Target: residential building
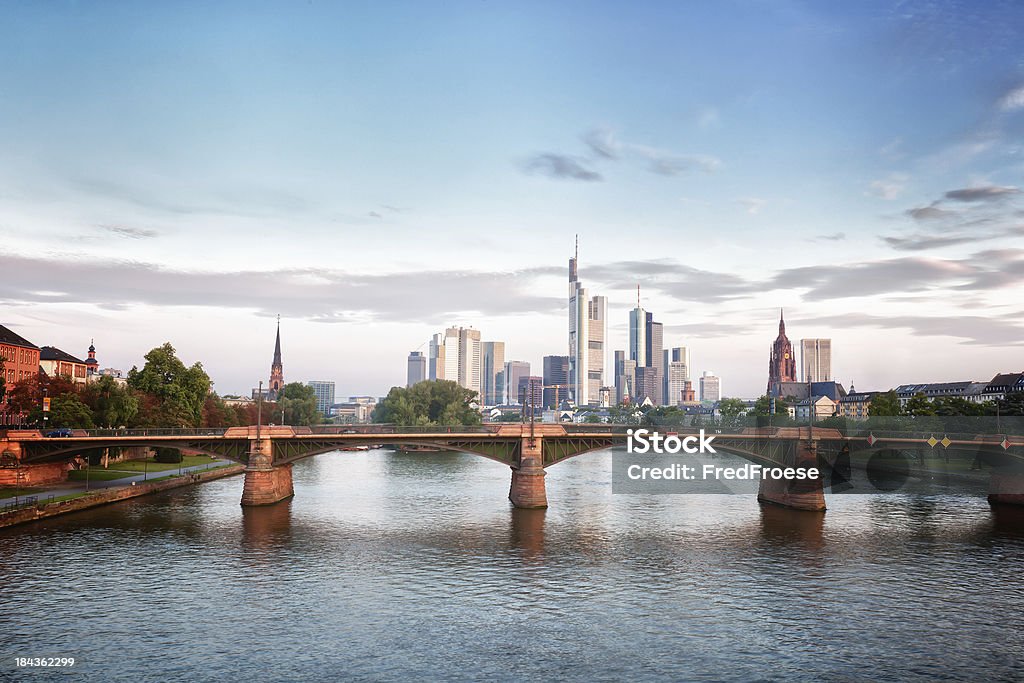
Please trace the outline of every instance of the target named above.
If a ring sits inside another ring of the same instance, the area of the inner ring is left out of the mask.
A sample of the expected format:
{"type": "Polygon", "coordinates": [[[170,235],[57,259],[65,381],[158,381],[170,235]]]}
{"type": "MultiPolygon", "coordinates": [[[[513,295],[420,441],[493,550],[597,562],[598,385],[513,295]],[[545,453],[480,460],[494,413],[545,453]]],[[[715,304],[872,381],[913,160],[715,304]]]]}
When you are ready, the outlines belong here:
{"type": "Polygon", "coordinates": [[[793,383],[797,381],[795,357],[792,344],[786,335],[784,319],[781,310],[778,335],[771,348],[769,366],[769,377],[767,391],[768,395],[779,397],[787,395],[780,391],[779,384],[788,382],[793,383]]]}
{"type": "Polygon", "coordinates": [[[836,403],[848,393],[841,383],[835,382],[822,382],[806,383],[793,381],[776,383],[772,396],[796,400],[805,399],[810,395],[817,396],[827,396],[836,403]]]}
{"type": "Polygon", "coordinates": [[[721,398],[721,379],[708,371],[704,371],[699,379],[700,397],[700,401],[705,401],[718,402],[721,398]]]}
{"type": "Polygon", "coordinates": [[[833,416],[836,412],[836,402],[827,396],[814,396],[810,399],[806,398],[800,401],[793,406],[789,406],[788,411],[791,417],[799,421],[804,420],[808,420],[811,412],[811,405],[813,405],[814,417],[815,421],[833,416]]]}
{"type": "Polygon", "coordinates": [[[335,402],[335,382],[331,381],[310,381],[306,384],[313,389],[317,399],[317,410],[324,416],[330,417],[331,413],[331,409],[335,402]]]}
{"type": "Polygon", "coordinates": [[[543,405],[547,408],[558,409],[561,401],[568,398],[569,361],[569,356],[544,356],[543,361],[543,405]]]}
{"type": "Polygon", "coordinates": [[[992,382],[1001,382],[1003,378],[1012,377],[1004,375],[997,375],[991,382],[960,381],[954,382],[907,384],[896,387],[895,392],[902,408],[913,397],[921,395],[929,399],[933,399],[941,397],[955,397],[978,403],[995,399],[986,398],[999,392],[990,393],[989,389],[999,385],[992,382]]]}
{"type": "Polygon", "coordinates": [[[1024,391],[1024,373],[1000,373],[987,382],[981,392],[979,392],[977,400],[982,401],[996,401],[1003,400],[1011,393],[1024,391]]]}
{"type": "Polygon", "coordinates": [[[410,387],[418,383],[426,380],[427,368],[427,359],[422,352],[414,351],[409,354],[407,361],[407,387],[410,387]]]}
{"type": "Polygon", "coordinates": [[[22,414],[12,414],[7,411],[7,402],[10,389],[19,382],[29,378],[38,376],[40,367],[40,348],[3,325],[0,325],[0,357],[3,361],[0,365],[0,370],[3,374],[8,392],[0,400],[0,424],[20,424],[23,418],[22,414]]]}
{"type": "Polygon", "coordinates": [[[504,400],[504,405],[519,405],[519,390],[520,379],[530,375],[530,362],[512,360],[505,363],[504,378],[504,384],[506,388],[506,393],[504,400]]]}
{"type": "Polygon", "coordinates": [[[823,382],[832,380],[831,369],[831,339],[802,339],[800,343],[801,354],[802,382],[823,382]]]}
{"type": "Polygon", "coordinates": [[[482,401],[485,406],[494,406],[503,402],[504,385],[503,384],[505,356],[505,342],[487,341],[482,343],[482,401]]]}
{"type": "Polygon", "coordinates": [[[39,349],[39,360],[37,371],[42,370],[48,377],[63,377],[77,384],[85,384],[88,380],[88,366],[84,361],[65,352],[55,347],[44,346],[39,349]]]}
{"type": "Polygon", "coordinates": [[[838,401],[836,415],[852,420],[866,420],[870,415],[869,410],[873,398],[880,393],[876,391],[868,392],[856,392],[852,386],[850,392],[838,401]]]}

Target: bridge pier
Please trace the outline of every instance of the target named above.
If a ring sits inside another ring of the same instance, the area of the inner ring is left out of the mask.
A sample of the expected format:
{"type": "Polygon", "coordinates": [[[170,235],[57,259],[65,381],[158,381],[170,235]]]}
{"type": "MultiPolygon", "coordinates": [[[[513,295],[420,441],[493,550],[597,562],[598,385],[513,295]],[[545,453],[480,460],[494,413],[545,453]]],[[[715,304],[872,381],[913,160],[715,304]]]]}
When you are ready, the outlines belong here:
{"type": "Polygon", "coordinates": [[[988,498],[989,503],[995,505],[1024,505],[1024,471],[1014,468],[993,469],[991,474],[988,498]]]}
{"type": "Polygon", "coordinates": [[[543,453],[542,449],[543,437],[538,435],[532,438],[528,436],[521,440],[519,466],[512,466],[511,484],[509,495],[510,500],[516,508],[534,509],[548,507],[546,495],[545,477],[546,473],[543,467],[543,453]]]}
{"type": "MultiPolygon", "coordinates": [[[[793,509],[811,511],[826,511],[823,483],[821,476],[813,480],[794,480],[761,478],[759,486],[758,502],[781,506],[793,509]]],[[[815,445],[802,442],[798,446],[792,467],[818,468],[815,445]]]]}
{"type": "Polygon", "coordinates": [[[263,438],[259,440],[253,440],[250,449],[249,460],[245,473],[241,505],[246,506],[270,505],[294,496],[291,464],[272,466],[272,443],[270,438],[263,438]]]}

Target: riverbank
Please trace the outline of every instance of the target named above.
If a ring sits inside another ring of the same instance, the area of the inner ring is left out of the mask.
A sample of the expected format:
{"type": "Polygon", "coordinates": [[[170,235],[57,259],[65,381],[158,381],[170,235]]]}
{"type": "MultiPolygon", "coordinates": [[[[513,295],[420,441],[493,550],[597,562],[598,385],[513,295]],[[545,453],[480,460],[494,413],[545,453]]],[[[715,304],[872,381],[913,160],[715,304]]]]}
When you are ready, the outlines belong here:
{"type": "Polygon", "coordinates": [[[180,475],[174,474],[149,481],[131,481],[123,486],[110,487],[76,494],[69,499],[41,503],[0,514],[0,528],[26,523],[158,492],[227,477],[242,473],[246,466],[239,464],[230,464],[216,468],[185,472],[180,475]]]}

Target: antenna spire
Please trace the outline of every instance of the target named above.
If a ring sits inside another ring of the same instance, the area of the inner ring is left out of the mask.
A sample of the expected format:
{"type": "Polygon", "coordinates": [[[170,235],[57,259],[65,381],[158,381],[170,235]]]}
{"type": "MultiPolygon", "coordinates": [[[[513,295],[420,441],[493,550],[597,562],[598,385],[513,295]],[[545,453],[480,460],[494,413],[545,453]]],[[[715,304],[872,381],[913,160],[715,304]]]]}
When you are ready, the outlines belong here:
{"type": "Polygon", "coordinates": [[[640,303],[640,285],[638,282],[637,287],[637,308],[640,308],[641,304],[640,303]]]}

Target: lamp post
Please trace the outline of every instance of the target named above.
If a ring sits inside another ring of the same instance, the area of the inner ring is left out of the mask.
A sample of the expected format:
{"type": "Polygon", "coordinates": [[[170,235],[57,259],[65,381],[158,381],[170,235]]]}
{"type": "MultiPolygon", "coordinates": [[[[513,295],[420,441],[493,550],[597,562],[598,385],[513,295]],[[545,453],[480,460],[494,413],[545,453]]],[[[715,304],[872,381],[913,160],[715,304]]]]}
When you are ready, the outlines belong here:
{"type": "Polygon", "coordinates": [[[257,397],[258,410],[256,439],[258,444],[260,441],[260,434],[262,418],[262,401],[263,397],[262,386],[262,381],[260,381],[258,386],[257,397]]]}

